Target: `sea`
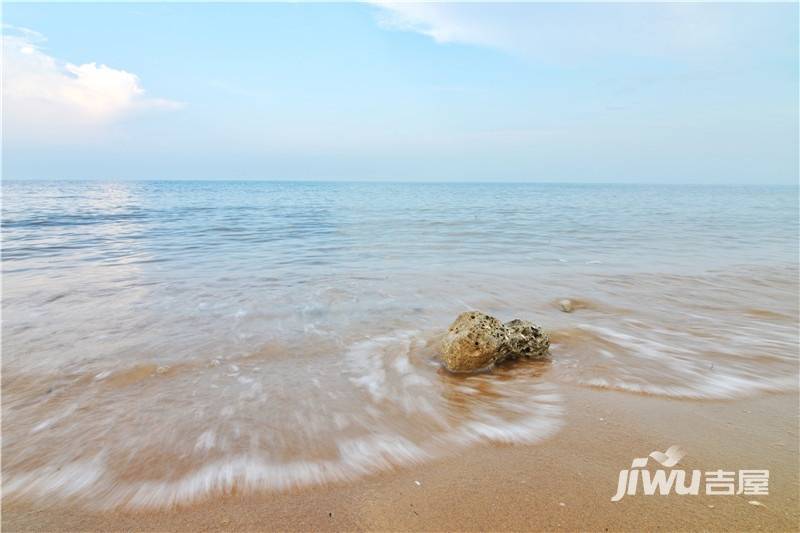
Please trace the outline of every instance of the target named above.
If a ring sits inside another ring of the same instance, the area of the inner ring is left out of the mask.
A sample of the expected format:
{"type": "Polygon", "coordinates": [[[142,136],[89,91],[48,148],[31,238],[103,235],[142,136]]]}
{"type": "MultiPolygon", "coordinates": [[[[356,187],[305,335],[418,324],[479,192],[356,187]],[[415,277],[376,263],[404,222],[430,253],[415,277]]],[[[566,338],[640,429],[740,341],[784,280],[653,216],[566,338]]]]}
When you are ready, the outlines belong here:
{"type": "Polygon", "coordinates": [[[534,445],[564,429],[568,395],[585,388],[635,399],[645,395],[691,402],[716,402],[798,390],[798,188],[794,186],[706,186],[696,185],[175,181],[7,181],[2,182],[2,472],[4,497],[77,502],[89,508],[165,508],[231,492],[278,490],[356,480],[375,473],[455,455],[470,447],[499,443],[534,445]],[[447,374],[437,359],[439,340],[458,313],[476,309],[505,321],[517,318],[538,322],[552,338],[549,358],[518,362],[473,375],[447,374]]]}

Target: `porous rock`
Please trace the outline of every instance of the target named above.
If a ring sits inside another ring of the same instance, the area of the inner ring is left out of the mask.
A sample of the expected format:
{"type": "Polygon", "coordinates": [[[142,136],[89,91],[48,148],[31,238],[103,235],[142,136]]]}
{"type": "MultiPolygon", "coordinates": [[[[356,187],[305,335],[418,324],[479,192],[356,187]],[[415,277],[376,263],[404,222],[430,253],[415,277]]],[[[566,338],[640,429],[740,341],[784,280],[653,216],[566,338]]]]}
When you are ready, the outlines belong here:
{"type": "Polygon", "coordinates": [[[460,314],[449,328],[442,342],[440,358],[445,367],[452,372],[473,372],[486,369],[506,359],[529,358],[540,358],[546,356],[549,346],[549,338],[538,325],[528,321],[516,319],[504,324],[495,318],[477,311],[471,311],[460,314]]]}
{"type": "Polygon", "coordinates": [[[508,341],[508,333],[506,327],[498,320],[492,317],[476,311],[471,311],[460,314],[450,327],[442,342],[441,359],[447,369],[456,372],[469,372],[484,369],[494,364],[507,345],[508,341]]]}

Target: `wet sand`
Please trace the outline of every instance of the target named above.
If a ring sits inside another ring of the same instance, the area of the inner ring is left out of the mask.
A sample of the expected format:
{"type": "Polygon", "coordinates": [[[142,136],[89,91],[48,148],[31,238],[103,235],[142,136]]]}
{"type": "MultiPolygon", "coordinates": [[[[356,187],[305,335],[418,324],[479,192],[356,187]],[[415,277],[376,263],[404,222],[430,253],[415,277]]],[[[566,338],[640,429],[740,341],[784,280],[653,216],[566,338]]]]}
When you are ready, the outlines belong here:
{"type": "Polygon", "coordinates": [[[566,417],[563,429],[540,444],[528,446],[510,445],[476,446],[450,458],[370,476],[354,482],[291,491],[225,496],[165,511],[89,512],[77,506],[22,501],[4,502],[2,513],[3,531],[218,530],[491,530],[495,531],[588,530],[592,531],[661,530],[797,531],[800,526],[800,464],[798,458],[798,394],[767,395],[734,401],[682,400],[578,387],[565,388],[566,417]],[[627,496],[618,503],[611,503],[620,470],[629,467],[631,460],[678,443],[687,453],[677,467],[704,470],[770,469],[769,496],[710,496],[703,494],[696,496],[627,496]]]}

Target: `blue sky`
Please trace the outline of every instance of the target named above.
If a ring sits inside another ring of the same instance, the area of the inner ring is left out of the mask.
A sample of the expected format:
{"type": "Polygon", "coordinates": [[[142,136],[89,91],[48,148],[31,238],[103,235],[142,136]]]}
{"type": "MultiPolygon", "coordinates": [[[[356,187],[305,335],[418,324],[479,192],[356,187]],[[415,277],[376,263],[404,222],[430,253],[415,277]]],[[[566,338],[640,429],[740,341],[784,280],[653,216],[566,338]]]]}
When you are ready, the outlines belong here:
{"type": "Polygon", "coordinates": [[[3,177],[15,179],[196,179],[648,182],[663,183],[796,183],[798,179],[798,8],[796,4],[192,4],[5,4],[4,8],[3,177]]]}

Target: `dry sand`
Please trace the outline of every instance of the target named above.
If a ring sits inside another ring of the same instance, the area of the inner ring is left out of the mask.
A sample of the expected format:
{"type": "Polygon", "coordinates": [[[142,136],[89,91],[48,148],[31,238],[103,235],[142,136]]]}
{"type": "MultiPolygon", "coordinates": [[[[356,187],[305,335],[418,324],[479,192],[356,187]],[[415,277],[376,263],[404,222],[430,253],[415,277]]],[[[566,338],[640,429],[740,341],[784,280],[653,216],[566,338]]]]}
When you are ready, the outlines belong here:
{"type": "Polygon", "coordinates": [[[10,502],[3,505],[2,524],[4,531],[145,530],[149,531],[264,530],[426,530],[447,531],[484,530],[501,531],[581,530],[585,531],[672,530],[798,531],[800,527],[798,440],[798,394],[773,395],[734,401],[687,401],[574,387],[565,391],[567,414],[565,427],[548,441],[532,446],[478,446],[454,458],[384,473],[355,482],[280,493],[236,494],[162,512],[87,512],[75,507],[48,506],[47,502],[10,502]],[[769,496],[705,496],[656,496],[627,496],[619,503],[611,503],[620,469],[629,467],[632,459],[677,443],[688,453],[678,466],[688,469],[713,470],[770,469],[769,496]],[[756,500],[764,505],[754,506],[747,501],[756,500]]]}

